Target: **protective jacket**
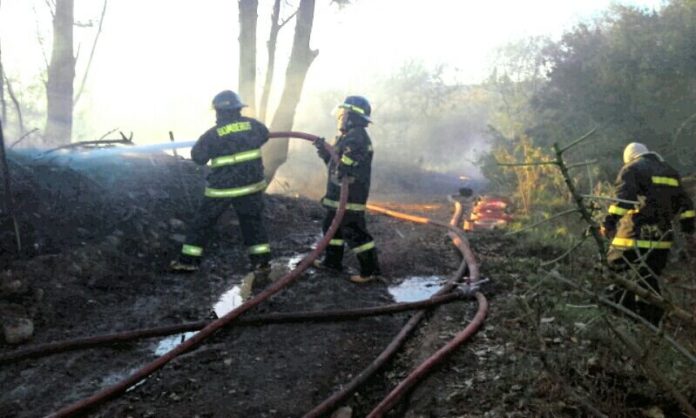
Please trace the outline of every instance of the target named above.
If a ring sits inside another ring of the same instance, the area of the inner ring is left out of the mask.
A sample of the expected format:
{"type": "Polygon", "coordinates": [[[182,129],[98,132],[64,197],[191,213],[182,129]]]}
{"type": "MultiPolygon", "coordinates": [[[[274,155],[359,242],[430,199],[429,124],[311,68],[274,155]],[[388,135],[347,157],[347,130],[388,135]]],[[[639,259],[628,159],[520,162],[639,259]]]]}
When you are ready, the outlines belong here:
{"type": "Polygon", "coordinates": [[[340,195],[340,177],[346,175],[354,179],[349,186],[348,204],[347,211],[364,211],[369,194],[371,178],[371,166],[373,155],[373,150],[371,140],[364,126],[355,126],[337,138],[334,147],[339,157],[338,163],[331,160],[329,154],[325,152],[319,154],[328,165],[329,173],[326,193],[322,201],[323,205],[332,208],[337,208],[340,195]]]}
{"type": "Polygon", "coordinates": [[[642,249],[669,249],[672,244],[671,240],[672,220],[680,220],[682,232],[693,233],[695,215],[693,203],[682,186],[678,172],[653,153],[648,153],[624,165],[616,179],[616,191],[618,199],[624,200],[610,206],[609,213],[604,220],[604,227],[608,232],[609,236],[614,235],[610,246],[615,249],[637,248],[642,249]]]}
{"type": "Polygon", "coordinates": [[[236,117],[228,116],[223,116],[216,122],[216,126],[210,129],[203,134],[192,148],[191,157],[195,162],[201,165],[208,163],[211,169],[210,173],[207,177],[208,186],[205,191],[205,197],[238,197],[265,190],[264,169],[261,157],[261,146],[267,142],[269,137],[269,131],[263,124],[254,119],[241,116],[236,117]]]}

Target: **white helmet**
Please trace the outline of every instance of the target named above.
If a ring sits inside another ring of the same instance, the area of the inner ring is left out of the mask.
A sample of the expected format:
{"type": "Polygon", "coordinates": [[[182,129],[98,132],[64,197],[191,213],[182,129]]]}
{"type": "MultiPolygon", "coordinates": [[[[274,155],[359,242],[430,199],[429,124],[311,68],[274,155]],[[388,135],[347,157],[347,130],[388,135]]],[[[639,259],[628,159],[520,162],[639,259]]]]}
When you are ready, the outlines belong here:
{"type": "Polygon", "coordinates": [[[623,154],[623,161],[625,165],[639,157],[644,155],[650,153],[647,147],[642,143],[632,142],[625,147],[623,154]]]}

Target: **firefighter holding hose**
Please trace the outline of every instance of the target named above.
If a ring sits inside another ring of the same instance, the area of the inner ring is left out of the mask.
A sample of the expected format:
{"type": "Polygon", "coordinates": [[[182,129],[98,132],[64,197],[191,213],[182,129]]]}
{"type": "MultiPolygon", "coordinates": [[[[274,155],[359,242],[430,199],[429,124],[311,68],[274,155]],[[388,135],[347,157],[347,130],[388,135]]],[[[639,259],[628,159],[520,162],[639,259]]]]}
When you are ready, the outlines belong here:
{"type": "Polygon", "coordinates": [[[371,120],[371,104],[362,96],[349,96],[337,108],[337,123],[339,131],[334,146],[339,158],[338,162],[333,161],[323,145],[323,139],[315,141],[319,156],[328,165],[328,177],[326,194],[321,201],[326,210],[323,226],[324,234],[329,229],[339,204],[340,182],[346,176],[349,182],[348,204],[341,224],[326,250],[322,261],[315,261],[314,267],[339,271],[343,270],[342,262],[345,244],[355,253],[360,265],[359,275],[351,275],[350,280],[355,283],[366,283],[378,278],[381,273],[375,243],[366,226],[365,211],[370,188],[373,151],[371,140],[366,129],[371,120]]]}
{"type": "Polygon", "coordinates": [[[201,136],[191,150],[191,159],[199,165],[209,165],[210,169],[205,190],[205,194],[177,260],[172,261],[170,267],[175,272],[190,272],[198,270],[204,252],[204,248],[218,219],[229,206],[233,206],[238,217],[243,241],[246,246],[252,270],[259,273],[267,273],[270,269],[271,252],[267,232],[264,225],[262,214],[264,207],[263,193],[267,185],[264,176],[261,148],[269,139],[269,132],[266,126],[254,119],[242,116],[241,109],[246,106],[235,92],[226,89],[215,96],[211,104],[216,112],[216,125],[201,136]]]}
{"type": "MultiPolygon", "coordinates": [[[[678,172],[665,162],[659,154],[652,152],[643,144],[634,142],[626,146],[623,155],[624,164],[616,180],[616,192],[618,201],[610,206],[600,232],[611,241],[607,259],[612,269],[619,271],[634,270],[640,274],[639,285],[660,294],[658,278],[667,263],[673,237],[672,222],[678,219],[683,233],[687,234],[688,242],[693,245],[694,222],[696,215],[692,201],[682,186],[678,172]]],[[[633,294],[629,292],[621,296],[624,305],[655,324],[659,323],[663,313],[662,309],[640,300],[633,294]]]]}

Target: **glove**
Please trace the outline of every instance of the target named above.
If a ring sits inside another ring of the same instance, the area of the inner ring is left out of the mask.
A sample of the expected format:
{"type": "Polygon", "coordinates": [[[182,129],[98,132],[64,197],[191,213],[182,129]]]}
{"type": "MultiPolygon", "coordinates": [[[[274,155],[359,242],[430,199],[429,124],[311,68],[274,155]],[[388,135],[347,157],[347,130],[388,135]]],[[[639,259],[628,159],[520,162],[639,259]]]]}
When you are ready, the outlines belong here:
{"type": "Polygon", "coordinates": [[[606,225],[601,225],[599,231],[600,236],[606,239],[611,240],[614,236],[616,232],[614,228],[607,227],[606,225]]]}
{"type": "Polygon", "coordinates": [[[313,145],[316,147],[318,156],[325,162],[329,162],[328,161],[331,157],[331,156],[328,150],[326,149],[325,144],[325,138],[321,137],[313,141],[313,145]]]}
{"type": "Polygon", "coordinates": [[[312,142],[314,146],[318,149],[325,149],[324,145],[325,143],[325,138],[321,137],[319,137],[312,142]]]}

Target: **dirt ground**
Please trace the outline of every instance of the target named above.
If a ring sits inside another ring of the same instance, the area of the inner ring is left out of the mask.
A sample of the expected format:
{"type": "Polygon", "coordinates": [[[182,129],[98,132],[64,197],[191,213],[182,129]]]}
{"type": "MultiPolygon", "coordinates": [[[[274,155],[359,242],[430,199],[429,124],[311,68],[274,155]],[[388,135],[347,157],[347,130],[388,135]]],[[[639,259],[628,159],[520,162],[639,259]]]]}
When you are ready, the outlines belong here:
{"type": "MultiPolygon", "coordinates": [[[[175,257],[202,190],[202,170],[170,156],[132,156],[93,161],[65,155],[37,159],[35,155],[11,154],[15,206],[23,247],[18,254],[11,220],[3,213],[0,234],[0,321],[4,327],[21,317],[33,321],[33,338],[21,344],[0,343],[0,354],[40,343],[206,319],[220,296],[242,280],[247,271],[236,218],[231,213],[220,220],[201,271],[186,276],[167,272],[168,261],[175,257]]],[[[598,341],[547,319],[530,320],[538,308],[530,298],[531,310],[519,309],[519,294],[528,294],[541,259],[562,252],[556,249],[511,241],[498,232],[471,236],[472,245],[481,262],[482,275],[491,280],[480,288],[491,304],[484,328],[399,403],[388,416],[409,417],[587,416],[597,409],[610,416],[680,416],[674,401],[631,370],[628,362],[614,363],[615,352],[598,341]]],[[[397,334],[412,312],[337,322],[231,326],[215,334],[196,349],[180,356],[126,393],[88,412],[91,417],[300,417],[335,392],[370,363],[397,334]]],[[[364,307],[394,303],[389,288],[415,276],[439,276],[444,281],[459,266],[460,258],[441,229],[407,223],[375,214],[368,215],[368,227],[377,240],[386,281],[356,286],[343,276],[308,270],[297,282],[254,309],[248,314],[364,307]]],[[[41,417],[113,385],[157,357],[156,350],[163,337],[51,355],[0,365],[0,417],[41,417]]],[[[393,360],[343,405],[351,408],[353,417],[366,416],[406,374],[465,327],[478,309],[475,301],[465,299],[433,309],[393,360]]],[[[277,270],[285,270],[318,241],[323,210],[315,200],[268,195],[265,215],[277,270]]],[[[424,198],[405,194],[402,202],[395,202],[391,192],[382,205],[447,221],[452,209],[445,196],[424,198]]],[[[355,269],[357,260],[348,256],[347,264],[355,269]]]]}

